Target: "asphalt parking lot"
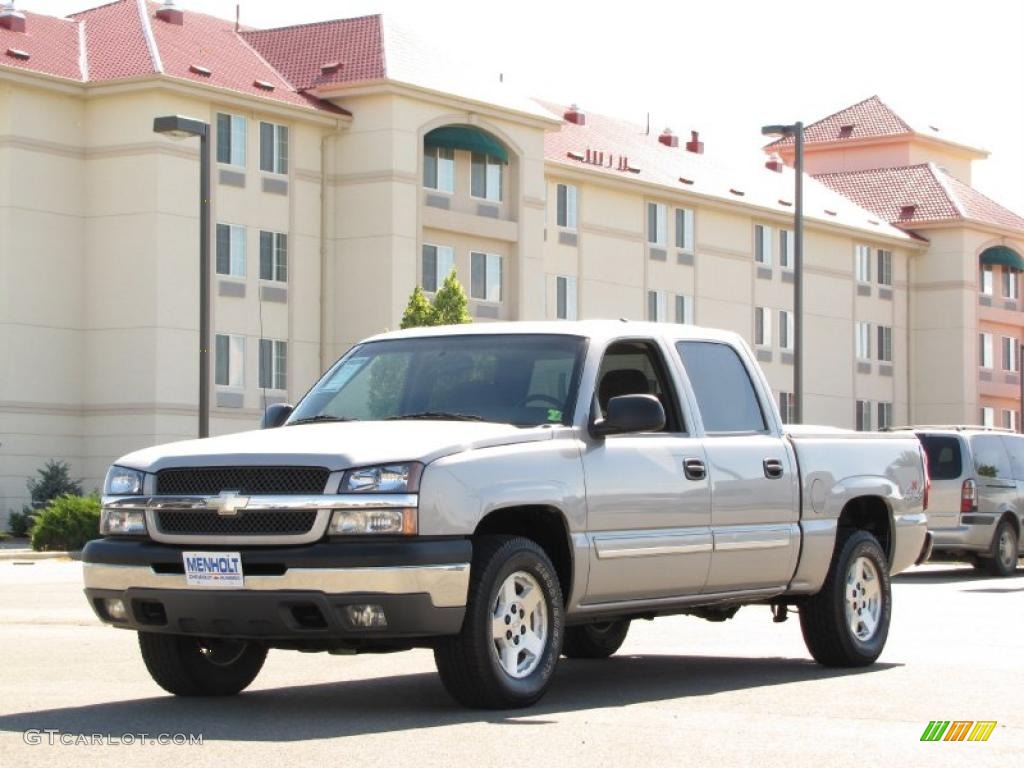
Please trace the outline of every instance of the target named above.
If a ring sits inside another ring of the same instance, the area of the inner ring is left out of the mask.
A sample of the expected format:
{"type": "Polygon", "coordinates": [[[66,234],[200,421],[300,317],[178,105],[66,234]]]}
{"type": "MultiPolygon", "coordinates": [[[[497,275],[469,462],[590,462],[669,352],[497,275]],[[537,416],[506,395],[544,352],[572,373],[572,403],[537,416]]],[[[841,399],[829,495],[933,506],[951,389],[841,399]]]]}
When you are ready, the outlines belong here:
{"type": "Polygon", "coordinates": [[[107,765],[118,759],[141,765],[280,765],[287,764],[461,766],[498,765],[734,765],[739,766],[1018,765],[1023,736],[1024,569],[1011,579],[981,578],[967,566],[927,564],[894,580],[894,615],[888,646],[876,666],[857,672],[826,670],[809,661],[795,617],[783,625],[773,625],[767,608],[743,608],[734,620],[719,625],[684,616],[634,624],[623,650],[610,660],[561,662],[552,691],[533,709],[501,713],[466,711],[453,704],[442,690],[427,650],[382,656],[343,657],[275,651],[250,691],[234,699],[192,700],[169,698],[150,680],[139,657],[134,634],[101,626],[92,616],[80,592],[80,565],[71,561],[42,561],[29,564],[0,561],[0,766],[107,765]],[[76,744],[46,743],[26,744],[25,730],[57,729],[70,742],[97,734],[202,734],[202,745],[76,744]],[[920,742],[929,720],[995,720],[998,724],[987,742],[920,742]]]}

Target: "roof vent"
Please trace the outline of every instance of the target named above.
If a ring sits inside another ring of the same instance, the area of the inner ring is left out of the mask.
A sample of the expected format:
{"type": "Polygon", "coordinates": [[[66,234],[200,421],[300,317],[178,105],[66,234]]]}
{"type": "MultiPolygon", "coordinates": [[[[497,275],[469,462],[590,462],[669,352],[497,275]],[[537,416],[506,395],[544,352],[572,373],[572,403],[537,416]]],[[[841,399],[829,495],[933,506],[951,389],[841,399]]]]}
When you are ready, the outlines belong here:
{"type": "Polygon", "coordinates": [[[12,48],[8,48],[6,51],[6,55],[19,60],[27,60],[30,58],[30,54],[24,50],[12,48]]]}
{"type": "Polygon", "coordinates": [[[0,5],[0,27],[15,32],[25,33],[26,29],[26,18],[23,12],[16,11],[13,0],[9,0],[0,5]]]}
{"type": "Polygon", "coordinates": [[[918,207],[916,203],[910,203],[901,206],[900,211],[900,219],[907,219],[913,217],[918,207]]]}
{"type": "Polygon", "coordinates": [[[741,190],[735,188],[731,188],[730,187],[729,192],[737,196],[745,196],[745,192],[741,190]]]}
{"type": "Polygon", "coordinates": [[[212,71],[208,68],[200,65],[193,64],[189,66],[189,70],[194,73],[205,77],[209,77],[212,75],[212,71]]]}
{"type": "Polygon", "coordinates": [[[267,81],[258,79],[253,81],[253,85],[258,88],[267,91],[272,91],[276,88],[273,84],[267,81]]]}
{"type": "Polygon", "coordinates": [[[830,216],[837,216],[837,212],[833,210],[828,209],[824,209],[824,213],[830,216]]]}
{"type": "Polygon", "coordinates": [[[670,147],[678,147],[679,142],[678,137],[674,134],[670,128],[666,127],[658,137],[658,141],[664,145],[670,147]]]}
{"type": "Polygon", "coordinates": [[[184,15],[183,11],[176,7],[174,0],[165,0],[161,6],[156,11],[156,18],[167,23],[177,25],[183,25],[184,15]]]}
{"type": "Polygon", "coordinates": [[[691,131],[691,140],[685,144],[685,149],[690,152],[698,154],[704,154],[704,143],[699,140],[699,132],[694,130],[695,131],[691,131]]]}
{"type": "Polygon", "coordinates": [[[792,207],[793,203],[792,202],[785,199],[780,198],[779,200],[778,198],[778,203],[783,206],[790,207],[792,207]]]}
{"type": "Polygon", "coordinates": [[[852,137],[855,126],[851,124],[840,126],[839,134],[839,138],[847,138],[852,137]]]}
{"type": "Polygon", "coordinates": [[[695,180],[687,178],[683,177],[679,177],[679,181],[684,184],[687,185],[693,185],[695,180]]]}
{"type": "Polygon", "coordinates": [[[784,161],[778,153],[773,153],[765,163],[766,168],[777,173],[781,173],[784,166],[784,161]]]}
{"type": "Polygon", "coordinates": [[[576,104],[572,104],[564,114],[563,117],[566,121],[581,126],[586,124],[586,116],[584,112],[580,111],[576,104]]]}
{"type": "Polygon", "coordinates": [[[341,61],[333,61],[324,64],[320,66],[321,73],[325,75],[334,73],[338,71],[343,66],[341,61]]]}

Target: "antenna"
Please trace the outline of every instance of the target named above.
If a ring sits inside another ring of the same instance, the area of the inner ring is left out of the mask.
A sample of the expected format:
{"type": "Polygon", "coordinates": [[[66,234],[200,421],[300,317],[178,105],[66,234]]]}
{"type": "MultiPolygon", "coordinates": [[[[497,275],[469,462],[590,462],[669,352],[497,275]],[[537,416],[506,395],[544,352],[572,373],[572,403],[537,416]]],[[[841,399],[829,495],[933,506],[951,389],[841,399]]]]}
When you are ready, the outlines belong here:
{"type": "Polygon", "coordinates": [[[238,33],[240,29],[240,4],[236,4],[235,32],[238,33]]]}
{"type": "Polygon", "coordinates": [[[650,134],[650,112],[648,111],[646,115],[646,122],[645,135],[649,136],[650,134]]]}

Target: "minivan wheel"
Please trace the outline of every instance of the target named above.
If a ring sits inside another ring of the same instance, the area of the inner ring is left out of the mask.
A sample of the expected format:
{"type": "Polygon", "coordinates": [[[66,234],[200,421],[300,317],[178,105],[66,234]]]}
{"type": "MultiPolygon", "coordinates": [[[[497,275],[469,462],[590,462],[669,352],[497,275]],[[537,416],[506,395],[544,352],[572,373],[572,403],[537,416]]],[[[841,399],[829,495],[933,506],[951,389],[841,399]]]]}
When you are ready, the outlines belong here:
{"type": "Polygon", "coordinates": [[[840,667],[867,666],[876,660],[884,648],[891,619],[891,586],[887,560],[876,538],[866,531],[841,531],[822,590],[802,604],[799,609],[801,627],[806,646],[814,659],[825,666],[840,667]]]}
{"type": "Polygon", "coordinates": [[[627,635],[630,625],[630,619],[566,627],[563,648],[563,656],[574,659],[595,659],[611,657],[621,646],[627,635]]]}
{"type": "Polygon", "coordinates": [[[991,575],[999,577],[1007,577],[1013,574],[1017,568],[1018,560],[1019,542],[1017,533],[1009,519],[1003,519],[997,527],[993,540],[992,557],[985,557],[982,561],[986,569],[991,575]]]}
{"type": "Polygon", "coordinates": [[[540,699],[549,686],[561,651],[564,622],[564,609],[561,590],[554,566],[540,545],[525,537],[487,536],[475,541],[467,608],[460,634],[439,640],[434,650],[435,662],[444,687],[455,700],[468,707],[496,709],[528,706],[540,699]]]}

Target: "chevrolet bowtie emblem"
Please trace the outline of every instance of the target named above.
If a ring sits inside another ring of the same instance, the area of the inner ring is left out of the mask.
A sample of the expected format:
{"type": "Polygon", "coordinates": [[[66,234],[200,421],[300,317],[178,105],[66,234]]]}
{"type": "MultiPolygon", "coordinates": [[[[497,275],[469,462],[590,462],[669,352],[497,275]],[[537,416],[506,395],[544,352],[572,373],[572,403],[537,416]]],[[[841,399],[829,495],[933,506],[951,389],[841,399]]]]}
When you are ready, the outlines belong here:
{"type": "Polygon", "coordinates": [[[216,511],[218,515],[226,517],[238,516],[240,510],[244,509],[249,501],[249,497],[241,495],[239,491],[221,491],[217,497],[207,499],[207,507],[216,511]]]}

